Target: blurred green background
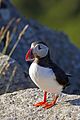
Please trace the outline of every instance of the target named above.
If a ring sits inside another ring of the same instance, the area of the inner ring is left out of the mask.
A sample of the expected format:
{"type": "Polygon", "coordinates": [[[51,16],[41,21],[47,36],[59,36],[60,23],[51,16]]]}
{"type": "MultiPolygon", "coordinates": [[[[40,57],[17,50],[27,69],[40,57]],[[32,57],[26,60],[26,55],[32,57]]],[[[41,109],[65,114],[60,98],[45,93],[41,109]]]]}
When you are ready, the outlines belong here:
{"type": "Polygon", "coordinates": [[[58,30],[63,31],[68,34],[68,35],[73,43],[75,43],[76,46],[80,48],[80,0],[14,0],[12,1],[17,8],[22,14],[26,16],[26,18],[31,18],[35,19],[40,22],[40,23],[49,27],[50,28],[58,30]]]}

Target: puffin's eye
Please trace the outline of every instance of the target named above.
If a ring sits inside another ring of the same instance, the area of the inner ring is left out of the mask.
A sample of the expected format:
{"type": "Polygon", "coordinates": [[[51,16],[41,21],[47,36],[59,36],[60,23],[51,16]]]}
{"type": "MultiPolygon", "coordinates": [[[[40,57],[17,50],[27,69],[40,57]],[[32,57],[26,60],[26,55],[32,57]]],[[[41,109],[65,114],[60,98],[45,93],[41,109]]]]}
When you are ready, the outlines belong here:
{"type": "Polygon", "coordinates": [[[39,51],[41,48],[39,44],[38,47],[39,51]]]}

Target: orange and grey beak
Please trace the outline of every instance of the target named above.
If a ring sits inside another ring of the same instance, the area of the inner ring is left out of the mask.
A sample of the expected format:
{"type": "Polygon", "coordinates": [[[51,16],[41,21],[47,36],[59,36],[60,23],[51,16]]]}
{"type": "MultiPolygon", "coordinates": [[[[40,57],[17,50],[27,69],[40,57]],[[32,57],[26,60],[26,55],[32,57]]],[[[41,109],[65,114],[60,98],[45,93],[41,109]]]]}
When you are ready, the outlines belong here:
{"type": "Polygon", "coordinates": [[[26,57],[26,61],[30,61],[33,60],[34,56],[33,58],[32,48],[30,48],[27,53],[25,59],[26,57]]]}

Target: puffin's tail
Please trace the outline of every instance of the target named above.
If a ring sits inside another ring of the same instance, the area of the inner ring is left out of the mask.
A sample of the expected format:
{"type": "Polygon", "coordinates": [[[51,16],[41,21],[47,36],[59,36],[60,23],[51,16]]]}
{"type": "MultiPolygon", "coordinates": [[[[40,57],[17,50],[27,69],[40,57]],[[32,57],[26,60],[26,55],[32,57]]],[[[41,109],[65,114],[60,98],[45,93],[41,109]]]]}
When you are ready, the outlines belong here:
{"type": "MultiPolygon", "coordinates": [[[[63,90],[67,87],[70,86],[71,83],[69,82],[69,78],[68,81],[66,85],[64,85],[63,90]]],[[[72,75],[67,73],[66,72],[67,77],[72,77],[72,75]]]]}

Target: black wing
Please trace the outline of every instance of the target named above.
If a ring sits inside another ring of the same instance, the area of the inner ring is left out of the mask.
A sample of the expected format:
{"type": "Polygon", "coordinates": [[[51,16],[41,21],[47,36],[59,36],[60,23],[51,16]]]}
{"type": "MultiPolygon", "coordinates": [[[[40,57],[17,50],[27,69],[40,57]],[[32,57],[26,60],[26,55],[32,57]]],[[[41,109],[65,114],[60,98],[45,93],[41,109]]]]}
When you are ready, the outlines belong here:
{"type": "Polygon", "coordinates": [[[69,83],[68,75],[66,75],[64,71],[57,65],[50,60],[50,66],[51,64],[50,69],[51,67],[56,76],[56,81],[57,79],[58,83],[64,86],[68,85],[69,83]]]}
{"type": "Polygon", "coordinates": [[[49,52],[48,55],[46,57],[39,59],[36,60],[38,61],[35,60],[34,62],[37,62],[37,64],[43,67],[47,67],[52,69],[56,76],[56,80],[57,80],[59,84],[63,85],[64,87],[70,84],[69,83],[68,75],[65,74],[65,73],[59,66],[52,62],[52,60],[50,58],[49,52]]]}

